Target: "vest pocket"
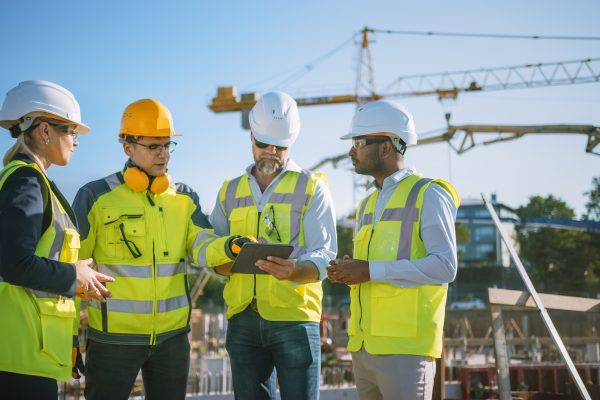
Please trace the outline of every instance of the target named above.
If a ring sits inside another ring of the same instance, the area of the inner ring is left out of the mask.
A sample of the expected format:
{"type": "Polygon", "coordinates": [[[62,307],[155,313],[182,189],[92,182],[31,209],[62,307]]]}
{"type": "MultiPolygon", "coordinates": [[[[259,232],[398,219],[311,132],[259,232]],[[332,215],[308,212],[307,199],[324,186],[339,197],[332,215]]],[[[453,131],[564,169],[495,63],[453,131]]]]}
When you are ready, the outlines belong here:
{"type": "Polygon", "coordinates": [[[368,254],[368,248],[371,229],[371,226],[362,226],[353,239],[354,250],[354,254],[363,254],[366,258],[368,254]]]}
{"type": "Polygon", "coordinates": [[[71,364],[71,355],[73,323],[75,316],[75,305],[73,300],[38,299],[37,302],[40,316],[41,328],[41,352],[55,362],[62,366],[66,366],[71,364]]]}
{"type": "Polygon", "coordinates": [[[290,282],[281,282],[273,278],[269,278],[269,296],[270,302],[273,307],[285,308],[298,307],[306,304],[306,285],[301,285],[303,284],[293,286],[290,282]]]}
{"type": "Polygon", "coordinates": [[[381,336],[407,338],[413,338],[417,336],[417,325],[419,292],[417,288],[397,288],[392,285],[379,283],[372,286],[371,321],[371,334],[375,336],[381,336]]]}
{"type": "Polygon", "coordinates": [[[80,246],[80,240],[79,235],[75,229],[70,228],[66,228],[64,234],[64,238],[60,254],[59,261],[67,263],[75,263],[78,259],[78,253],[80,246]]]}
{"type": "Polygon", "coordinates": [[[255,235],[257,233],[248,228],[249,220],[248,222],[248,217],[250,209],[247,207],[242,208],[236,208],[232,210],[229,219],[230,227],[229,232],[242,235],[247,234],[255,235]]]}

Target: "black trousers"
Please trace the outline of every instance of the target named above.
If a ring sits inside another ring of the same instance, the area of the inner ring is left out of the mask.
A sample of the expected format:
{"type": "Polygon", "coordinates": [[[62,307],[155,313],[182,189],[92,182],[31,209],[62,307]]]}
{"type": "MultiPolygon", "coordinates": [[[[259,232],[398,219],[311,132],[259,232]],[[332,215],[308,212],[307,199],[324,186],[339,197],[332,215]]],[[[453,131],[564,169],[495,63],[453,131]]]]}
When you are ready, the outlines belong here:
{"type": "Polygon", "coordinates": [[[41,400],[58,400],[58,390],[57,381],[53,379],[44,377],[29,375],[18,374],[9,372],[0,371],[0,398],[4,399],[19,400],[28,400],[32,399],[41,400]]]}

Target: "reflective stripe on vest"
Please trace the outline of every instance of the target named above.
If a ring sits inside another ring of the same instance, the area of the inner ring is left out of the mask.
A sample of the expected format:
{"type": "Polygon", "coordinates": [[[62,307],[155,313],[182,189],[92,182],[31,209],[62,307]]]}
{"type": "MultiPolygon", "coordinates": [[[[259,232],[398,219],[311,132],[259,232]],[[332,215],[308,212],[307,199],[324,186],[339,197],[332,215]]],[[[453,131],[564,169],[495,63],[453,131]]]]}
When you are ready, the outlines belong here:
{"type": "MultiPolygon", "coordinates": [[[[115,312],[139,314],[152,314],[153,310],[153,301],[135,300],[109,299],[106,303],[106,307],[108,312],[115,312]]],[[[162,313],[175,310],[189,306],[188,298],[187,295],[182,295],[157,301],[157,312],[162,313]]],[[[101,309],[102,304],[95,300],[90,303],[90,306],[97,309],[101,309]]]]}
{"type": "MultiPolygon", "coordinates": [[[[123,277],[128,278],[152,278],[152,266],[110,265],[112,264],[99,264],[96,269],[102,273],[112,277],[119,278],[123,277]]],[[[176,264],[157,264],[157,276],[161,277],[174,276],[172,275],[182,274],[187,272],[187,265],[184,261],[176,264]]]]}
{"type": "MultiPolygon", "coordinates": [[[[409,259],[411,254],[413,225],[419,218],[420,210],[416,207],[417,198],[422,187],[432,180],[427,178],[422,178],[414,184],[409,194],[404,207],[400,208],[385,208],[382,213],[381,217],[378,221],[398,221],[402,222],[397,254],[397,259],[409,259]]],[[[364,212],[368,201],[365,200],[361,205],[357,220],[361,222],[357,226],[357,232],[364,225],[373,225],[373,212],[366,214],[364,212]]]]}
{"type": "MultiPolygon", "coordinates": [[[[9,284],[0,277],[0,301],[4,323],[0,330],[0,370],[28,375],[35,375],[65,381],[71,378],[71,356],[72,338],[76,314],[74,301],[50,292],[35,290],[16,285],[9,284]]],[[[44,173],[36,164],[29,164],[15,159],[0,173],[0,190],[7,178],[20,167],[29,167],[35,169],[43,179],[50,200],[51,224],[42,234],[36,246],[35,256],[70,263],[77,261],[77,251],[79,247],[79,238],[75,227],[58,199],[44,173]]]]}

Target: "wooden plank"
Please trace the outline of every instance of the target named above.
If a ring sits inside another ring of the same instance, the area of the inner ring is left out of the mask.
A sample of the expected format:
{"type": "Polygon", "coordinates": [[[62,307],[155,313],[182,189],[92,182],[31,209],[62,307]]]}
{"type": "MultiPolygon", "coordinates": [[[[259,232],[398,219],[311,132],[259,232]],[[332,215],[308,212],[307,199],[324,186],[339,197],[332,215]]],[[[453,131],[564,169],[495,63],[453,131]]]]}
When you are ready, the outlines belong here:
{"type": "MultiPolygon", "coordinates": [[[[490,338],[446,338],[444,342],[445,346],[450,348],[455,347],[464,347],[466,342],[466,346],[491,346],[494,341],[490,338]]],[[[536,338],[514,338],[506,339],[507,345],[529,345],[537,341],[543,345],[554,344],[552,337],[538,337],[536,338]]],[[[600,344],[600,337],[566,337],[562,340],[565,344],[570,345],[600,344]]]]}
{"type": "Polygon", "coordinates": [[[509,368],[509,362],[506,343],[506,339],[503,320],[500,306],[496,305],[491,305],[490,311],[492,320],[496,367],[498,375],[498,384],[499,398],[502,400],[512,400],[510,381],[509,368]]]}
{"type": "MultiPolygon", "coordinates": [[[[544,307],[548,309],[584,312],[600,312],[600,300],[596,299],[558,295],[538,293],[543,303],[544,307]]],[[[527,307],[535,308],[536,306],[530,294],[526,292],[513,290],[493,288],[488,288],[489,300],[490,304],[527,307]]]]}

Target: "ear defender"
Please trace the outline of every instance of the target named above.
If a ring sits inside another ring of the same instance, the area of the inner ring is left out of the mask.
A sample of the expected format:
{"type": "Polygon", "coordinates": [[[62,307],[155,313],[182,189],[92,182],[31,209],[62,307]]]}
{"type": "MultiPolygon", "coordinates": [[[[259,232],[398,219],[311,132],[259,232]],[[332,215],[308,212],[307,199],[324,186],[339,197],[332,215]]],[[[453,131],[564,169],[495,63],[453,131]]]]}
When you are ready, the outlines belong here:
{"type": "Polygon", "coordinates": [[[142,170],[130,161],[128,161],[123,172],[124,183],[131,189],[136,192],[140,192],[145,190],[149,190],[155,194],[160,194],[166,191],[170,187],[171,181],[170,177],[167,172],[164,175],[153,177],[148,176],[147,173],[142,170]]]}

